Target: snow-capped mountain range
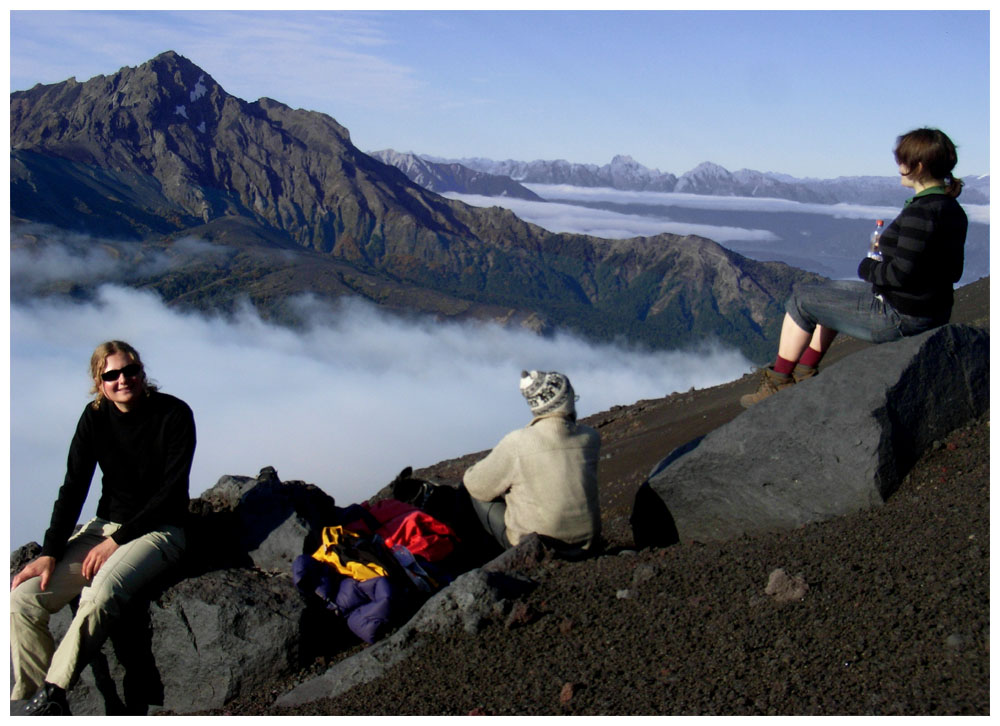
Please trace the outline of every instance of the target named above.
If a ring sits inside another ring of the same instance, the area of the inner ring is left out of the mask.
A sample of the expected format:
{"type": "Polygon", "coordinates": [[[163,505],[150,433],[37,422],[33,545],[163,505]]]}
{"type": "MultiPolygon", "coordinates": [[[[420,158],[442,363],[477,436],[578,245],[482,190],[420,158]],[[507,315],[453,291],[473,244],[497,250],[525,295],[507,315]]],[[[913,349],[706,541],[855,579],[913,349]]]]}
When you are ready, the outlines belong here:
{"type": "MultiPolygon", "coordinates": [[[[528,162],[511,160],[499,161],[481,158],[445,159],[428,155],[402,154],[390,150],[372,154],[406,171],[404,167],[387,157],[412,157],[437,165],[460,165],[477,172],[509,178],[518,183],[561,184],[584,187],[606,187],[623,190],[686,193],[703,195],[783,198],[795,201],[828,204],[843,203],[897,205],[911,193],[900,185],[897,176],[880,177],[872,176],[841,177],[830,179],[801,179],[784,174],[743,169],[732,172],[717,164],[706,162],[679,176],[646,167],[627,155],[616,155],[610,163],[603,166],[575,163],[562,160],[539,160],[528,162]]],[[[989,175],[965,178],[962,201],[966,203],[989,204],[989,175]]],[[[450,188],[444,191],[483,193],[469,189],[450,188]]]]}

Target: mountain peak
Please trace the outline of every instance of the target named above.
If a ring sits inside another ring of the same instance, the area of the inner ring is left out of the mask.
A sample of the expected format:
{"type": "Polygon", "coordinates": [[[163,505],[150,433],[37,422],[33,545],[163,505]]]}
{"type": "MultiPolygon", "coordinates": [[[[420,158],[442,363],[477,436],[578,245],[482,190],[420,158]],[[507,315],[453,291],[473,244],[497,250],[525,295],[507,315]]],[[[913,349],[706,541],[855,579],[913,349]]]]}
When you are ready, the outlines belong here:
{"type": "Polygon", "coordinates": [[[722,166],[715,163],[706,161],[699,164],[693,169],[683,176],[692,175],[697,175],[712,174],[720,176],[726,176],[730,175],[730,172],[722,166]]]}
{"type": "Polygon", "coordinates": [[[171,96],[178,92],[192,94],[188,101],[192,102],[205,95],[208,90],[218,88],[221,93],[225,93],[208,73],[183,56],[169,49],[136,68],[124,68],[118,73],[141,78],[150,73],[158,87],[171,96]],[[205,90],[196,90],[200,86],[205,90]]]}
{"type": "Polygon", "coordinates": [[[611,166],[641,166],[635,160],[634,158],[629,155],[623,155],[619,154],[614,156],[611,162],[611,166]]]}
{"type": "Polygon", "coordinates": [[[168,50],[161,53],[149,60],[139,66],[140,68],[145,67],[159,68],[165,66],[169,68],[177,68],[185,70],[191,70],[201,73],[205,72],[187,58],[172,50],[168,50]]]}

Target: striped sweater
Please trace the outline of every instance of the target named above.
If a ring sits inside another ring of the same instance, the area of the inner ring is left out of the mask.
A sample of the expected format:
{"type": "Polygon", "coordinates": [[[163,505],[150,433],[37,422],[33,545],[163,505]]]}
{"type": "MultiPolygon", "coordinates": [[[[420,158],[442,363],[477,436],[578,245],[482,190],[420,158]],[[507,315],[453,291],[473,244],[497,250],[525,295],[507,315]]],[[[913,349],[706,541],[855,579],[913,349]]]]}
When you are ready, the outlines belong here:
{"type": "Polygon", "coordinates": [[[954,198],[946,195],[941,187],[935,187],[909,199],[902,211],[881,236],[879,246],[883,256],[883,261],[864,260],[859,268],[859,276],[872,284],[875,292],[882,295],[900,314],[929,318],[942,323],[949,319],[953,302],[953,286],[961,277],[964,264],[964,248],[968,224],[965,212],[954,198]]]}

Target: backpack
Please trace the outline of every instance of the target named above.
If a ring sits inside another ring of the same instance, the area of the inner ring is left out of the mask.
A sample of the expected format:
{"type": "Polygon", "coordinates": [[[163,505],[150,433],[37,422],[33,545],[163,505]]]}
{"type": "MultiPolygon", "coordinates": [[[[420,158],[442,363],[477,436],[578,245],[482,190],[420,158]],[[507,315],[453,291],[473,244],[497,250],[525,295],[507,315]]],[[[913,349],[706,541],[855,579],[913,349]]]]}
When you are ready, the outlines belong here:
{"type": "Polygon", "coordinates": [[[356,580],[362,581],[375,577],[389,576],[395,568],[393,558],[380,543],[342,526],[338,525],[322,528],[322,545],[313,553],[312,558],[331,565],[340,573],[356,580]]]}
{"type": "Polygon", "coordinates": [[[362,505],[367,514],[360,517],[357,521],[347,523],[345,527],[363,534],[380,535],[389,549],[399,545],[406,547],[412,554],[430,562],[438,562],[446,558],[455,550],[459,540],[455,532],[446,524],[414,506],[394,499],[388,499],[369,504],[362,505]]]}

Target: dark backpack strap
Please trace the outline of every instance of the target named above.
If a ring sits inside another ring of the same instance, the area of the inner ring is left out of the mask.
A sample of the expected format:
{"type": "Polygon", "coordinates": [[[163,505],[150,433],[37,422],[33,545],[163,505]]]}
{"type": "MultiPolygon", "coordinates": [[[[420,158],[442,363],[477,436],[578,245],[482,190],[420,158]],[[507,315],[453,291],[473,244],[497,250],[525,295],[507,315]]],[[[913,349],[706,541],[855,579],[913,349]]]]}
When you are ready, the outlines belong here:
{"type": "Polygon", "coordinates": [[[349,524],[361,520],[369,529],[371,534],[375,534],[382,525],[377,519],[369,510],[360,504],[353,504],[341,510],[338,523],[345,527],[349,524]]]}

